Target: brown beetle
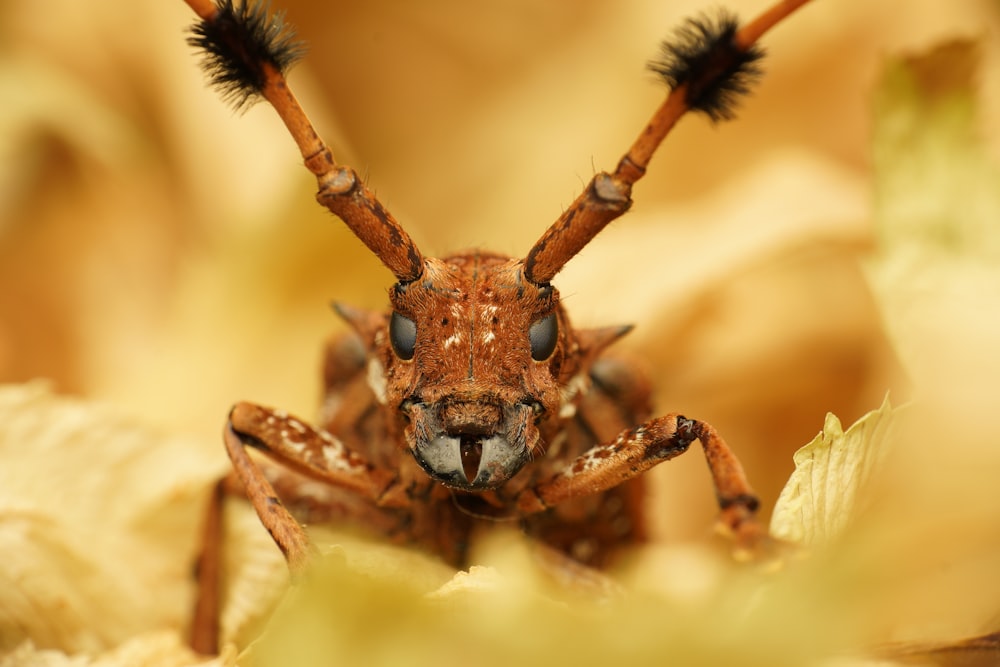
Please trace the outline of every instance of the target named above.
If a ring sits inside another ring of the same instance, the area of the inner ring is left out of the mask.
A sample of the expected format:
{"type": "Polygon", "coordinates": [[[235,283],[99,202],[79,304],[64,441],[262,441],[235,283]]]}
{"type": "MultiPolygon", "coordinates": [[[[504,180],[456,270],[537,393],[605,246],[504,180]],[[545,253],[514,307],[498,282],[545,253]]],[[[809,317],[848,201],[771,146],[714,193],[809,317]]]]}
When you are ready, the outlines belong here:
{"type": "Polygon", "coordinates": [[[193,644],[198,651],[215,651],[221,505],[227,492],[245,493],[294,572],[305,566],[313,550],[298,518],[352,520],[398,542],[414,544],[461,567],[473,532],[499,518],[518,520],[527,534],[585,564],[604,566],[618,549],[644,540],[642,473],[701,441],[716,488],[722,522],[742,547],[753,548],[765,534],[754,517],[758,504],[735,455],[711,425],[676,414],[650,418],[650,385],[640,370],[600,354],[630,327],[575,330],[570,323],[552,279],[600,230],[631,207],[631,186],[644,175],[651,156],[678,119],[689,110],[701,111],[714,120],[731,117],[734,103],[757,74],[758,37],[807,0],[781,2],[742,28],[730,15],[690,20],[663,47],[662,57],[650,66],[670,85],[670,94],[611,173],[600,173],[521,259],[478,251],[428,259],[350,167],[338,164],[290,92],[283,74],[302,52],[279,16],[269,15],[263,2],[187,0],[200,17],[190,41],[205,52],[209,76],[238,107],[261,95],[273,105],[287,126],[319,186],[317,200],[340,218],[395,275],[389,312],[367,312],[338,304],[337,310],[354,331],[329,343],[325,367],[325,400],[317,427],[278,411],[242,402],[233,407],[225,428],[225,444],[235,472],[217,485],[207,523],[193,644]],[[247,448],[259,450],[281,467],[263,466],[248,455],[247,448]],[[318,496],[314,479],[326,484],[318,496]]]}

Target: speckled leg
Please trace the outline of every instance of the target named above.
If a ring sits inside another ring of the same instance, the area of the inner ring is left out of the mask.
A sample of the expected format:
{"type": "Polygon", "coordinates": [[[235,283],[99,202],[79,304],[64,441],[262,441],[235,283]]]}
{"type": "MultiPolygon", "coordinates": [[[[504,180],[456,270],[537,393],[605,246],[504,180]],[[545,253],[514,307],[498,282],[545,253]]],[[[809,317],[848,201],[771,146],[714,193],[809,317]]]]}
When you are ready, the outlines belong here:
{"type": "Polygon", "coordinates": [[[713,479],[721,512],[719,522],[735,536],[739,546],[753,550],[764,533],[755,518],[758,501],[736,456],[712,426],[675,414],[651,419],[639,427],[624,431],[613,441],[592,448],[574,460],[561,472],[521,492],[516,499],[518,510],[525,515],[540,512],[573,498],[602,492],[640,475],[663,461],[669,460],[685,452],[695,439],[701,441],[713,479]]]}

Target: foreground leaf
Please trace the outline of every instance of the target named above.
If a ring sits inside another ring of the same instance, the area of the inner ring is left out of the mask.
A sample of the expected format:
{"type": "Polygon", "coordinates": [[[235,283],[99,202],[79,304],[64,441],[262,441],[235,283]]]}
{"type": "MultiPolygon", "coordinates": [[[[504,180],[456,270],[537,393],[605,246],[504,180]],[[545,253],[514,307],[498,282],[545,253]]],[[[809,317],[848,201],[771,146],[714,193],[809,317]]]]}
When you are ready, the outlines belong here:
{"type": "Polygon", "coordinates": [[[115,648],[92,656],[80,655],[69,656],[60,651],[39,649],[31,642],[26,642],[13,651],[0,658],[0,667],[196,667],[233,667],[236,663],[236,652],[230,649],[217,657],[209,659],[195,654],[183,644],[178,633],[166,631],[140,635],[115,648]]]}
{"type": "Polygon", "coordinates": [[[222,461],[191,440],[164,436],[109,409],[53,395],[42,382],[27,385],[0,387],[0,545],[0,653],[30,640],[38,648],[98,655],[140,634],[168,628],[178,632],[185,626],[193,588],[190,574],[201,507],[210,481],[220,474],[222,461]]]}
{"type": "Polygon", "coordinates": [[[865,415],[845,432],[838,417],[828,413],[823,430],[809,443],[794,454],[795,470],[780,495],[772,516],[771,532],[777,538],[804,545],[827,544],[837,537],[857,514],[866,484],[877,469],[886,452],[894,414],[887,397],[880,408],[865,415]]]}

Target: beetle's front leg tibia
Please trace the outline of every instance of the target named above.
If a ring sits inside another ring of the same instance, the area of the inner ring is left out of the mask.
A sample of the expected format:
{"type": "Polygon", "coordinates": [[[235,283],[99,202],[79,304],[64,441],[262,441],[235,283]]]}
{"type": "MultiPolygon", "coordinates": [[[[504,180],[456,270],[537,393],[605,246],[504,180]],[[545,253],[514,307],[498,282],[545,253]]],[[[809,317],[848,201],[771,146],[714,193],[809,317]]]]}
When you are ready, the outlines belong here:
{"type": "Polygon", "coordinates": [[[753,550],[763,533],[755,517],[758,501],[747,480],[739,460],[713,427],[706,423],[675,414],[652,419],[637,428],[626,430],[611,442],[593,447],[570,463],[562,472],[520,492],[516,500],[519,512],[529,514],[540,512],[573,498],[599,493],[640,475],[663,461],[669,460],[686,451],[694,440],[701,441],[714,483],[721,512],[720,521],[723,527],[733,534],[739,546],[753,550]]]}
{"type": "Polygon", "coordinates": [[[222,506],[226,496],[233,494],[245,495],[285,558],[293,576],[302,572],[317,552],[304,529],[284,505],[262,469],[248,453],[247,448],[257,449],[276,462],[305,475],[352,491],[380,506],[398,506],[400,501],[394,473],[375,468],[332,436],[282,412],[246,403],[239,403],[233,407],[224,429],[224,442],[234,470],[214,487],[203,529],[202,550],[198,565],[198,594],[192,627],[191,644],[196,651],[206,654],[216,654],[219,631],[218,624],[222,506]]]}
{"type": "Polygon", "coordinates": [[[261,469],[248,454],[245,448],[246,443],[241,435],[234,430],[232,421],[228,421],[224,431],[224,442],[235,472],[241,483],[248,499],[255,510],[260,520],[284,555],[290,570],[293,574],[301,573],[314,554],[314,548],[301,525],[283,505],[261,469]]]}
{"type": "Polygon", "coordinates": [[[290,569],[294,574],[306,564],[312,549],[302,528],[282,504],[269,481],[246,451],[248,447],[258,450],[279,464],[310,477],[354,492],[378,505],[392,505],[397,494],[392,493],[397,479],[392,472],[376,468],[325,431],[317,431],[306,423],[287,414],[247,403],[239,403],[233,407],[224,431],[225,446],[247,496],[262,521],[287,559],[290,569]]]}

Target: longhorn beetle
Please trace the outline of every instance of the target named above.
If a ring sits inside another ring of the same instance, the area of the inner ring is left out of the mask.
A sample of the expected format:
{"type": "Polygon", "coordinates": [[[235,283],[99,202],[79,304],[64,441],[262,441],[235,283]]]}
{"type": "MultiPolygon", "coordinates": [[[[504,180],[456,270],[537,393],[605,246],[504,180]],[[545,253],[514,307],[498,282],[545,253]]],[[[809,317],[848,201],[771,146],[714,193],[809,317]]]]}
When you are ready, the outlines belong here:
{"type": "Polygon", "coordinates": [[[499,518],[517,519],[527,534],[583,563],[601,567],[622,547],[644,540],[641,474],[701,441],[713,479],[724,525],[740,547],[753,548],[766,536],[755,518],[758,502],[734,453],[710,424],[674,413],[650,419],[649,386],[642,373],[626,363],[601,356],[602,351],[631,328],[573,329],[551,279],[604,227],[631,207],[631,186],[644,175],[651,156],[678,119],[693,109],[715,121],[732,118],[735,103],[759,74],[760,36],[807,0],[783,0],[743,27],[728,13],[688,20],[663,46],[661,56],[649,65],[670,87],[669,95],[612,172],[596,174],[582,193],[520,259],[479,250],[438,258],[425,257],[351,167],[338,164],[299,106],[283,75],[303,51],[282,19],[260,0],[185,0],[202,19],[191,30],[189,42],[204,52],[204,65],[214,85],[238,109],[263,96],[281,116],[318,184],[317,200],[343,221],[395,276],[389,312],[369,312],[338,304],[335,309],[354,331],[329,343],[325,363],[325,402],[318,428],[277,410],[240,402],[231,409],[223,438],[235,471],[216,486],[206,523],[192,645],[203,652],[216,650],[221,506],[227,493],[244,493],[295,573],[303,569],[315,550],[293,512],[306,512],[307,517],[352,519],[396,541],[418,545],[457,566],[463,565],[472,532],[499,518]],[[303,477],[329,485],[329,494],[319,499],[303,477]],[[261,465],[246,450],[257,449],[280,466],[261,465]]]}

